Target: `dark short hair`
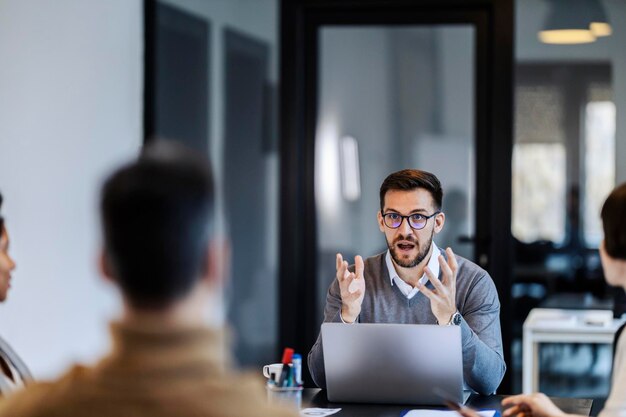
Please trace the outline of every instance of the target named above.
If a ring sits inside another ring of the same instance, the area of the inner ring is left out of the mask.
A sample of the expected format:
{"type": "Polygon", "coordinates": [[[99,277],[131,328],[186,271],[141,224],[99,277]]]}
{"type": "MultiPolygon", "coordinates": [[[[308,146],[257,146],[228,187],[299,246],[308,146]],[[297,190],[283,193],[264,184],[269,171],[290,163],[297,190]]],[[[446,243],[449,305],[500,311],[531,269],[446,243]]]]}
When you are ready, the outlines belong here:
{"type": "Polygon", "coordinates": [[[430,192],[434,202],[436,211],[442,209],[443,191],[439,180],[434,174],[425,171],[413,169],[404,169],[390,174],[383,182],[380,188],[380,204],[381,212],[384,208],[384,200],[386,193],[390,190],[397,190],[410,191],[419,188],[423,188],[430,192]]]}
{"type": "Polygon", "coordinates": [[[613,190],[604,203],[601,211],[601,215],[603,226],[605,247],[607,254],[614,258],[626,260],[626,183],[623,183],[613,190]]]}
{"type": "Polygon", "coordinates": [[[104,185],[101,198],[101,210],[105,252],[115,278],[128,302],[136,308],[153,309],[164,308],[188,294],[204,270],[212,224],[214,196],[213,182],[208,160],[179,144],[158,140],[145,148],[138,160],[123,167],[113,174],[104,185]]]}

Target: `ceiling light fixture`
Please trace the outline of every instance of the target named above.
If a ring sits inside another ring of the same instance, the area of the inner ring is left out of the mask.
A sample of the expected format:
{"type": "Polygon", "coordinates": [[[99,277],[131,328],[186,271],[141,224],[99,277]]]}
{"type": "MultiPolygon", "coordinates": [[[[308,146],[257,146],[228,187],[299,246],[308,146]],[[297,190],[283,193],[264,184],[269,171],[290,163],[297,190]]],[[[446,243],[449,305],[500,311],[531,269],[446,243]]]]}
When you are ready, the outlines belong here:
{"type": "Polygon", "coordinates": [[[612,28],[608,20],[605,10],[599,2],[599,0],[591,0],[590,3],[590,29],[593,34],[597,37],[611,36],[612,32],[612,28]]]}
{"type": "Polygon", "coordinates": [[[598,0],[550,0],[550,9],[543,28],[538,35],[541,42],[551,44],[577,44],[594,42],[598,37],[611,35],[612,29],[610,25],[605,12],[598,0]]]}

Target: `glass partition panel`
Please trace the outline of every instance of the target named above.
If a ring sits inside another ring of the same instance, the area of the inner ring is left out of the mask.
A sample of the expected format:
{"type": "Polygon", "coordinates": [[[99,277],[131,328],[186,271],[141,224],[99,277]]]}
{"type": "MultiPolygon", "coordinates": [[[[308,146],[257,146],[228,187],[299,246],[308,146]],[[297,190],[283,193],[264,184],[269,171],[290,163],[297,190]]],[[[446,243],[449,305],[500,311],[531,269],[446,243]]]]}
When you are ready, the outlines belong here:
{"type": "MultiPolygon", "coordinates": [[[[624,179],[619,161],[624,159],[624,151],[616,137],[626,98],[617,85],[623,85],[626,74],[615,65],[622,60],[624,35],[616,32],[609,36],[594,36],[591,42],[565,45],[544,43],[537,34],[544,29],[549,16],[561,15],[571,2],[532,0],[516,0],[515,5],[515,129],[512,178],[512,232],[515,238],[515,261],[512,267],[514,276],[511,292],[513,312],[511,324],[513,338],[509,368],[513,375],[513,392],[519,392],[528,382],[522,384],[522,370],[530,365],[522,362],[523,325],[530,311],[535,308],[614,310],[617,316],[626,309],[623,299],[616,302],[604,279],[597,248],[602,237],[600,209],[606,197],[616,184],[624,179]]],[[[611,346],[593,344],[548,345],[539,349],[539,389],[551,396],[602,397],[607,396],[610,384],[611,346]]],[[[603,9],[609,22],[616,24],[626,12],[626,3],[585,0],[577,4],[603,9]]],[[[590,17],[582,10],[570,10],[581,23],[590,17]]]]}
{"type": "Polygon", "coordinates": [[[169,55],[157,52],[159,60],[154,70],[158,74],[156,90],[166,86],[170,94],[163,98],[166,105],[158,116],[159,123],[168,122],[168,130],[155,132],[172,139],[182,140],[181,133],[190,130],[190,121],[200,121],[204,134],[195,147],[210,155],[216,182],[218,214],[217,231],[230,243],[231,255],[225,292],[224,314],[233,332],[235,358],[239,365],[259,369],[260,365],[278,361],[278,238],[279,156],[276,123],[277,116],[276,99],[278,84],[278,0],[225,1],[158,0],[159,9],[174,11],[176,15],[189,16],[189,20],[204,22],[209,27],[206,45],[198,52],[188,47],[190,27],[166,15],[167,33],[157,26],[156,41],[168,47],[169,55]],[[170,97],[179,98],[186,90],[202,97],[202,106],[190,108],[189,99],[171,101],[170,97]],[[194,72],[201,72],[205,83],[198,83],[184,71],[173,72],[187,62],[194,72]],[[173,35],[171,27],[177,30],[173,35]]]}
{"type": "Polygon", "coordinates": [[[432,172],[441,180],[444,191],[443,207],[446,217],[444,230],[433,238],[439,247],[452,247],[455,252],[470,259],[474,259],[475,177],[475,90],[475,28],[468,24],[462,25],[379,26],[330,26],[320,29],[318,112],[316,136],[315,194],[318,223],[318,294],[319,312],[323,310],[327,290],[335,275],[335,254],[339,252],[352,263],[356,254],[369,257],[387,250],[384,236],[378,229],[376,214],[379,209],[379,187],[388,174],[406,168],[416,168],[432,172]]]}

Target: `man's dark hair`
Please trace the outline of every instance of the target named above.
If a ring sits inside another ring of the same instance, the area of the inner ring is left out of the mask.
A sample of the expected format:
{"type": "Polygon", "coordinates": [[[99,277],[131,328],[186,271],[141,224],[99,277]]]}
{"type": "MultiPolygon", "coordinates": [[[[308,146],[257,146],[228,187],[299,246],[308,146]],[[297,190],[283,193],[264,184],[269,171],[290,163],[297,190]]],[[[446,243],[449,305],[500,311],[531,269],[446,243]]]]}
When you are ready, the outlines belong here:
{"type": "Polygon", "coordinates": [[[603,205],[601,212],[601,216],[603,225],[605,247],[607,254],[614,258],[626,260],[626,183],[624,183],[614,189],[608,197],[603,205]]]}
{"type": "Polygon", "coordinates": [[[211,233],[214,197],[213,183],[208,160],[173,142],[158,141],[146,147],[138,160],[118,170],[105,183],[102,191],[101,205],[105,252],[115,277],[129,303],[136,308],[155,309],[166,307],[187,294],[192,288],[206,265],[207,250],[211,233]]]}
{"type": "Polygon", "coordinates": [[[384,200],[386,193],[390,190],[395,190],[410,191],[419,188],[423,188],[430,192],[433,199],[436,210],[441,210],[443,197],[443,191],[439,180],[434,174],[424,171],[413,169],[405,169],[391,174],[384,180],[380,188],[380,203],[381,211],[384,210],[384,200]]]}

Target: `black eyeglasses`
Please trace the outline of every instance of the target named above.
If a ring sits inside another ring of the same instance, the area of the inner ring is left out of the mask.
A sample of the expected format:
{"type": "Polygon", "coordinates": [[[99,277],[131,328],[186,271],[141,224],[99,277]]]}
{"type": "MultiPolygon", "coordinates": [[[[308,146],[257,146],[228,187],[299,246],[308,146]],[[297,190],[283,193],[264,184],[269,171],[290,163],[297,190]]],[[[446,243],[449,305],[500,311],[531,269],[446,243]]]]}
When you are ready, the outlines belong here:
{"type": "Polygon", "coordinates": [[[390,228],[395,229],[400,227],[404,219],[406,219],[410,227],[415,230],[421,230],[426,226],[428,219],[434,217],[442,211],[437,211],[430,215],[426,216],[421,214],[412,214],[408,216],[404,216],[397,213],[388,213],[382,214],[383,220],[385,225],[390,228]]]}

